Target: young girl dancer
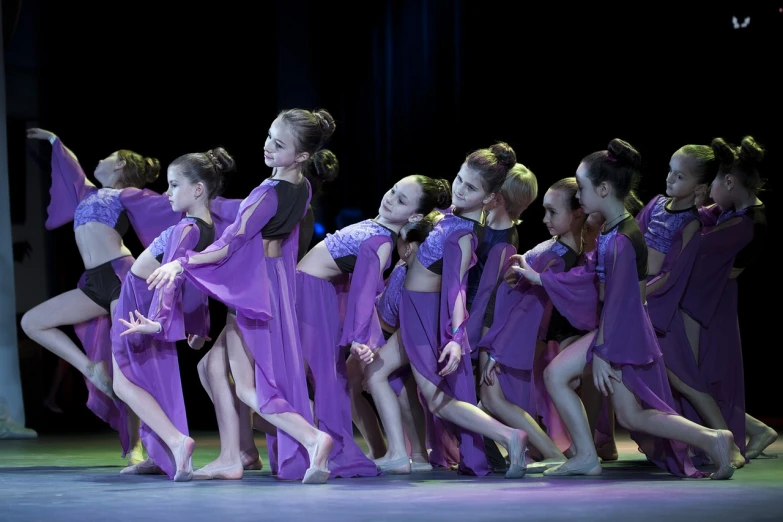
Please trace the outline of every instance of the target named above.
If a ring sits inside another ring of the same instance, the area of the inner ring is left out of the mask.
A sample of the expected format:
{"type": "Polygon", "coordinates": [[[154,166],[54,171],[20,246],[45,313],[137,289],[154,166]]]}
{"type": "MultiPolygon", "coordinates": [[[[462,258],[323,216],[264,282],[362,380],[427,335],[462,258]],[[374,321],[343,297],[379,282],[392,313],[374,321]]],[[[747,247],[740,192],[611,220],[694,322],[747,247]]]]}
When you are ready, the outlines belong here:
{"type": "Polygon", "coordinates": [[[66,361],[84,375],[88,391],[87,408],[119,432],[124,456],[130,451],[129,463],[134,464],[144,460],[138,436],[138,419],[131,416],[126,419],[115,402],[112,386],[111,347],[109,334],[112,312],[120,294],[121,283],[135,260],[121,239],[131,224],[144,247],[167,227],[176,223],[182,216],[172,211],[165,196],[140,188],[157,178],[161,166],[156,158],[147,158],[128,150],[118,150],[99,162],[94,174],[102,189],[88,180],[76,157],[57,136],[47,130],[32,128],[27,131],[28,139],[50,140],[52,147],[52,185],[50,189],[51,201],[47,209],[46,229],[53,230],[73,220],[75,238],[86,269],[75,290],[68,291],[29,310],[22,318],[21,325],[28,337],[66,361]],[[81,351],[58,327],[72,324],[86,352],[81,351]]]}
{"type": "MultiPolygon", "coordinates": [[[[376,308],[384,338],[387,341],[399,327],[399,301],[408,265],[412,262],[419,247],[429,234],[436,222],[443,218],[443,214],[435,210],[420,220],[406,225],[401,229],[396,247],[400,259],[387,280],[384,290],[376,299],[376,308]]],[[[405,367],[390,375],[390,382],[399,400],[403,424],[410,448],[411,470],[415,472],[431,471],[432,467],[428,460],[426,441],[426,422],[419,403],[416,386],[409,368],[405,367]]],[[[365,439],[370,449],[369,458],[374,459],[379,458],[386,454],[387,448],[376,413],[362,393],[364,376],[363,365],[360,360],[352,355],[346,360],[353,421],[365,439]]]]}
{"type": "Polygon", "coordinates": [[[233,309],[221,334],[225,341],[216,343],[208,355],[207,372],[209,389],[215,405],[221,436],[221,453],[216,461],[195,472],[195,478],[241,478],[240,431],[245,428],[250,434],[250,415],[238,415],[229,380],[229,371],[234,380],[236,397],[254,412],[276,427],[278,432],[268,445],[274,454],[273,469],[280,479],[303,479],[302,483],[325,483],[329,476],[327,462],[333,443],[329,435],[313,427],[297,334],[293,277],[298,247],[298,225],[307,208],[311,190],[302,172],[306,164],[318,157],[335,127],[333,117],[325,110],[283,110],[272,123],[264,148],[265,162],[274,172],[242,202],[235,221],[216,242],[201,253],[193,253],[162,266],[147,279],[151,286],[161,286],[171,281],[182,271],[195,286],[233,309]]]}
{"type": "Polygon", "coordinates": [[[209,325],[207,296],[186,282],[183,277],[177,277],[172,292],[161,288],[151,293],[145,280],[163,263],[176,259],[191,251],[200,252],[214,241],[215,229],[209,206],[221,187],[223,175],[233,169],[234,161],[223,148],[217,148],[204,153],[187,154],[173,161],[167,171],[169,187],[167,193],[173,210],[187,215],[178,224],[167,229],[136,260],[123,285],[115,321],[112,331],[112,345],[114,360],[114,391],[142,420],[142,438],[149,457],[147,461],[123,471],[134,474],[146,474],[162,470],[175,481],[189,481],[192,477],[191,457],[196,443],[188,435],[187,421],[178,364],[176,341],[186,338],[187,334],[196,335],[202,340],[208,333],[209,325]],[[132,334],[149,334],[155,337],[144,337],[132,334]]]}
{"type": "Polygon", "coordinates": [[[547,389],[572,438],[576,454],[565,463],[545,471],[545,475],[594,475],[602,473],[582,403],[569,384],[582,375],[586,364],[592,364],[593,384],[606,396],[610,396],[619,422],[630,430],[633,438],[651,461],[676,475],[692,477],[704,476],[693,465],[687,453],[688,445],[707,451],[719,467],[711,478],[728,479],[735,472],[729,456],[734,440],[730,431],[706,429],[676,414],[671,405],[673,401],[659,348],[644,305],[647,274],[647,249],[637,223],[625,207],[625,199],[639,181],[640,154],[626,142],[616,139],[611,141],[607,150],[592,153],[583,159],[576,173],[579,200],[585,213],[601,212],[606,219],[598,244],[595,263],[566,272],[545,271],[539,274],[519,255],[520,273],[532,283],[542,285],[558,310],[572,322],[570,315],[586,313],[585,305],[594,298],[596,290],[602,303],[598,328],[571,344],[552,361],[544,373],[547,389]]]}
{"type": "MultiPolygon", "coordinates": [[[[479,343],[480,348],[481,387],[480,391],[481,403],[488,412],[502,422],[526,431],[531,444],[541,453],[544,464],[536,468],[543,470],[547,467],[565,462],[565,456],[553,441],[541,428],[535,418],[540,414],[547,429],[558,422],[536,392],[533,372],[537,357],[543,352],[543,346],[536,347],[539,341],[560,343],[579,332],[556,310],[552,310],[551,302],[542,289],[523,280],[512,289],[503,283],[497,290],[494,307],[488,307],[485,322],[486,333],[479,343]]],[[[582,254],[582,230],[585,216],[576,197],[578,187],[575,178],[565,178],[552,185],[544,196],[543,204],[545,212],[543,221],[552,237],[524,254],[526,262],[539,270],[568,271],[576,265],[582,254]]]]}
{"type": "Polygon", "coordinates": [[[329,235],[309,252],[297,265],[296,300],[302,349],[315,395],[315,416],[320,427],[328,431],[335,441],[335,447],[330,459],[330,469],[338,476],[375,476],[378,472],[376,465],[365,456],[354,440],[348,393],[346,359],[342,347],[374,349],[384,342],[375,306],[376,298],[382,288],[382,273],[390,265],[391,249],[401,228],[408,223],[418,221],[443,202],[447,184],[416,174],[402,179],[384,195],[377,218],[358,222],[329,235]],[[341,332],[337,293],[331,280],[350,273],[350,284],[341,332]]]}
{"type": "Polygon", "coordinates": [[[508,449],[511,463],[506,478],[522,478],[525,472],[525,449],[527,436],[520,430],[514,430],[497,422],[477,407],[475,387],[464,323],[468,318],[465,302],[465,288],[468,269],[475,261],[477,219],[481,218],[484,205],[490,203],[516,161],[513,149],[505,143],[498,143],[487,149],[480,149],[468,155],[454,181],[452,201],[456,208],[439,222],[419,249],[416,259],[408,269],[400,303],[400,328],[385,346],[375,353],[365,347],[351,347],[356,355],[369,363],[365,370],[367,384],[379,410],[389,443],[386,459],[388,469],[404,473],[410,471],[400,420],[399,406],[387,379],[391,373],[409,362],[419,389],[431,412],[460,431],[461,472],[483,475],[490,473],[481,434],[499,442],[508,449]]]}
{"type": "Polygon", "coordinates": [[[712,149],[720,164],[718,172],[711,185],[710,197],[716,204],[702,210],[699,215],[704,225],[698,255],[682,304],[683,311],[699,325],[691,337],[698,350],[695,355],[703,382],[708,383],[710,393],[720,408],[720,417],[734,434],[739,450],[749,458],[756,458],[770,444],[776,440],[777,432],[744,412],[744,381],[740,333],[737,318],[737,278],[761,253],[765,245],[767,226],[764,203],[757,196],[764,185],[757,168],[764,156],[764,149],[750,136],[746,136],[739,147],[729,144],[720,138],[713,140],[712,149]],[[745,450],[746,432],[751,437],[745,450]]]}

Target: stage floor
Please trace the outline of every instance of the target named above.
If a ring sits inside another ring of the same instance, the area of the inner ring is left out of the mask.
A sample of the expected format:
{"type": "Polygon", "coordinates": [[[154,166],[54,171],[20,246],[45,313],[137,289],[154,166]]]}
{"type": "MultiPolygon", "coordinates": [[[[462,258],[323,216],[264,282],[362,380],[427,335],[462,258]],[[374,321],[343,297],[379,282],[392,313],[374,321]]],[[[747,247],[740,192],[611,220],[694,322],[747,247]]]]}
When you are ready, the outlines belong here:
{"type": "MultiPolygon", "coordinates": [[[[469,521],[502,520],[626,520],[641,521],[746,520],[780,520],[783,515],[783,459],[757,459],[736,473],[731,481],[689,480],[674,477],[649,464],[626,435],[620,435],[620,460],[606,464],[600,477],[554,478],[531,474],[520,480],[505,480],[501,474],[485,478],[465,477],[449,471],[358,479],[333,479],[325,486],[311,486],[275,480],[267,470],[246,472],[242,481],[197,481],[176,484],[162,476],[119,476],[123,463],[116,438],[109,434],[77,436],[45,436],[29,441],[0,441],[0,521],[143,521],[286,520],[331,521],[424,520],[469,521]]],[[[217,433],[194,433],[197,444],[193,466],[201,467],[218,454],[217,433]]],[[[783,453],[783,442],[779,441],[766,451],[771,454],[783,453]]],[[[256,437],[266,465],[266,449],[262,437],[256,437]]]]}

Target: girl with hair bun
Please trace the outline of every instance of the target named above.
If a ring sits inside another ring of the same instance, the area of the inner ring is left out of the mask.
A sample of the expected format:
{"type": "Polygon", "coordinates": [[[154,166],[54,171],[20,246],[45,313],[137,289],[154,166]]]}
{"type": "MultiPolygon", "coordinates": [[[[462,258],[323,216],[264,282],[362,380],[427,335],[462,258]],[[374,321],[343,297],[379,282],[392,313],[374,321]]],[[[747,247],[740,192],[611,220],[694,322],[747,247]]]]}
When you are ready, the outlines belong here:
{"type": "Polygon", "coordinates": [[[522,478],[525,472],[526,433],[514,430],[497,422],[476,406],[476,393],[468,342],[465,329],[468,318],[465,295],[468,269],[475,263],[476,231],[482,225],[483,208],[495,198],[509,171],[516,163],[516,156],[510,145],[500,142],[489,148],[477,150],[468,155],[454,181],[452,188],[453,211],[440,220],[419,249],[415,261],[408,267],[400,302],[400,327],[383,347],[375,351],[360,346],[352,352],[368,364],[365,370],[367,385],[376,403],[389,441],[387,455],[376,461],[382,470],[394,473],[411,473],[411,465],[407,455],[397,399],[389,383],[389,375],[401,367],[410,364],[417,385],[431,413],[441,419],[460,441],[460,472],[481,476],[490,473],[482,435],[492,438],[507,448],[511,462],[506,478],[522,478]]]}
{"type": "Polygon", "coordinates": [[[167,227],[177,223],[182,215],[172,211],[166,197],[143,187],[157,178],[160,168],[159,161],[125,149],[117,150],[99,162],[93,174],[100,188],[88,180],[77,158],[56,135],[43,129],[33,128],[27,130],[27,139],[48,140],[52,145],[52,182],[45,226],[50,231],[73,220],[75,239],[86,270],[75,289],[52,298],[26,312],[20,323],[28,337],[67,362],[84,375],[88,393],[87,407],[119,433],[124,457],[129,454],[129,466],[143,461],[143,452],[138,434],[138,418],[126,417],[113,392],[110,332],[112,314],[120,295],[121,285],[135,260],[121,240],[131,225],[145,247],[167,227]],[[57,327],[72,324],[84,348],[84,353],[57,327]]]}
{"type": "MultiPolygon", "coordinates": [[[[766,208],[758,196],[764,185],[758,169],[766,151],[750,136],[745,136],[738,147],[720,138],[713,139],[711,147],[720,165],[710,187],[710,197],[716,204],[701,209],[699,215],[703,225],[697,258],[681,305],[688,324],[701,381],[709,386],[705,391],[712,396],[713,417],[724,421],[733,434],[741,455],[749,459],[756,458],[777,439],[777,431],[745,413],[743,360],[737,310],[738,278],[762,253],[765,247],[767,231],[766,208]],[[749,439],[746,447],[746,435],[749,439]]],[[[711,423],[715,421],[685,404],[685,415],[711,423]]]]}
{"type": "Polygon", "coordinates": [[[314,411],[320,427],[329,433],[335,442],[334,449],[329,460],[331,473],[339,477],[376,476],[379,471],[375,464],[365,456],[354,440],[345,352],[346,347],[351,346],[351,354],[374,350],[385,343],[375,306],[376,297],[383,289],[383,272],[389,267],[392,249],[402,228],[423,218],[448,199],[448,187],[426,176],[414,175],[401,179],[384,195],[376,218],[353,224],[326,236],[297,264],[296,301],[302,350],[314,392],[314,411]]]}
{"type": "Polygon", "coordinates": [[[706,476],[694,467],[688,454],[688,445],[706,451],[718,467],[712,479],[729,479],[735,470],[731,462],[731,449],[734,443],[731,432],[704,428],[676,414],[662,356],[645,306],[648,268],[646,243],[637,223],[626,209],[626,199],[639,183],[641,156],[628,142],[616,139],[610,142],[608,149],[592,153],[583,159],[576,172],[579,200],[584,213],[600,212],[606,219],[599,237],[595,254],[584,267],[577,267],[567,272],[535,271],[521,255],[517,257],[520,267],[516,270],[531,283],[542,286],[558,310],[572,325],[593,324],[595,329],[570,344],[543,370],[546,387],[573,441],[574,456],[563,464],[544,471],[546,476],[597,475],[602,471],[583,405],[570,384],[583,375],[586,365],[592,365],[593,384],[603,395],[611,398],[618,421],[630,430],[632,436],[649,460],[676,475],[696,478],[706,476]]]}
{"type": "Polygon", "coordinates": [[[273,172],[241,202],[234,221],[217,241],[199,253],[190,251],[155,270],[147,280],[151,288],[171,288],[179,273],[208,295],[226,304],[229,310],[225,327],[211,349],[199,364],[199,375],[215,406],[221,441],[221,452],[217,459],[193,473],[193,479],[242,479],[244,466],[258,460],[252,437],[251,411],[275,427],[267,436],[272,471],[278,478],[320,484],[328,480],[327,460],[333,444],[331,437],[313,425],[297,331],[294,285],[299,226],[308,206],[311,192],[304,172],[322,149],[334,129],[324,124],[327,112],[298,109],[282,110],[271,124],[263,150],[265,163],[273,172]],[[242,450],[254,452],[245,462],[242,450]]]}
{"type": "Polygon", "coordinates": [[[177,224],[166,229],[135,261],[123,284],[112,332],[114,389],[119,398],[143,420],[141,436],[148,454],[148,460],[122,470],[122,474],[152,474],[164,472],[176,482],[192,479],[191,457],[196,442],[189,438],[177,356],[176,342],[187,338],[191,347],[199,349],[209,330],[208,297],[180,276],[171,292],[161,288],[152,293],[146,282],[147,277],[163,263],[179,257],[190,251],[199,252],[214,242],[216,227],[209,206],[222,188],[224,175],[234,169],[234,159],[221,147],[202,153],[187,154],[172,161],[167,171],[169,200],[173,211],[185,213],[185,217],[177,224]],[[151,337],[132,334],[151,334],[151,337]]]}

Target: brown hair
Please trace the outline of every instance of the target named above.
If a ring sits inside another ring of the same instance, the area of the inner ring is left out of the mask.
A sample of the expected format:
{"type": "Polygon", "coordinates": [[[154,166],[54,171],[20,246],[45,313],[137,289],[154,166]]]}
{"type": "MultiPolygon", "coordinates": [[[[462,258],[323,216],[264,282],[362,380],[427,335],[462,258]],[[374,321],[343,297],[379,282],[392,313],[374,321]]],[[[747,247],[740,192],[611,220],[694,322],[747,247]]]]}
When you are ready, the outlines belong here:
{"type": "Polygon", "coordinates": [[[178,168],[180,173],[192,183],[202,182],[205,186],[208,199],[210,200],[222,193],[224,182],[224,175],[234,169],[235,161],[224,148],[218,147],[203,153],[190,153],[179,157],[170,164],[170,168],[174,167],[178,168]]]}
{"type": "Polygon", "coordinates": [[[336,125],[333,116],[325,109],[310,110],[294,108],[281,111],[278,116],[281,120],[287,124],[296,141],[295,147],[298,152],[307,152],[310,156],[302,165],[302,172],[311,184],[313,191],[313,197],[317,196],[323,184],[332,181],[337,177],[339,170],[339,163],[334,153],[324,147],[335,131],[336,125]]]}
{"type": "Polygon", "coordinates": [[[505,180],[506,176],[509,171],[516,163],[516,155],[513,149],[505,142],[498,142],[489,148],[479,149],[469,154],[466,158],[465,163],[472,169],[478,172],[480,176],[482,187],[488,194],[498,192],[505,180]]]}
{"type": "Polygon", "coordinates": [[[503,198],[505,210],[515,224],[519,224],[519,219],[521,215],[537,197],[538,189],[537,178],[527,167],[517,162],[508,172],[500,189],[500,193],[503,198]]]}
{"type": "Polygon", "coordinates": [[[126,187],[142,188],[146,185],[156,180],[160,172],[160,162],[157,158],[144,157],[137,153],[126,149],[122,149],[117,152],[119,158],[125,162],[120,180],[121,184],[126,187]]]}
{"type": "Polygon", "coordinates": [[[765,156],[765,149],[758,144],[752,136],[747,136],[742,139],[741,145],[738,147],[728,143],[722,138],[717,138],[712,141],[711,147],[720,164],[717,175],[722,178],[727,174],[731,174],[738,178],[739,182],[754,195],[762,190],[766,180],[760,177],[758,166],[765,156]]]}

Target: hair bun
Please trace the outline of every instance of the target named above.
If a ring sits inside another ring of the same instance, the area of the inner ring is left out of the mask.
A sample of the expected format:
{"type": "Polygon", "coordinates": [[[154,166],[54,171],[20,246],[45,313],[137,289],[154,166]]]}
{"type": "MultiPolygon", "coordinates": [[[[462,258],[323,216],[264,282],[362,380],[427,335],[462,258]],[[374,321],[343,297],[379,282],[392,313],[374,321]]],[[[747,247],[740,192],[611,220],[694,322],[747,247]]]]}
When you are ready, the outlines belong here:
{"type": "Polygon", "coordinates": [[[727,142],[722,138],[714,138],[711,143],[711,147],[716,157],[721,165],[729,165],[735,162],[737,158],[737,154],[735,146],[727,142]]]}
{"type": "Polygon", "coordinates": [[[449,181],[441,178],[435,180],[437,185],[438,191],[437,195],[436,208],[441,209],[448,208],[452,203],[452,196],[451,187],[449,181]]]}
{"type": "Polygon", "coordinates": [[[326,109],[318,109],[312,112],[313,115],[317,120],[323,134],[322,142],[325,143],[333,134],[336,128],[336,124],[331,114],[326,109]]]}
{"type": "Polygon", "coordinates": [[[742,139],[739,151],[739,158],[744,162],[755,164],[761,163],[765,155],[765,149],[759,145],[752,136],[746,136],[742,139]]]}
{"type": "Polygon", "coordinates": [[[635,169],[641,168],[641,155],[637,150],[626,141],[619,139],[612,139],[607,148],[608,152],[620,163],[630,166],[635,169]]]}
{"type": "Polygon", "coordinates": [[[339,162],[335,154],[331,151],[327,149],[321,149],[312,156],[312,162],[316,176],[325,182],[331,182],[336,178],[339,172],[339,162]]]}
{"type": "Polygon", "coordinates": [[[218,147],[208,151],[207,155],[214,159],[217,163],[216,166],[223,175],[234,170],[235,166],[235,161],[231,155],[222,147],[218,147]]]}
{"type": "Polygon", "coordinates": [[[147,183],[151,183],[155,181],[158,177],[161,169],[159,160],[156,158],[152,158],[148,157],[144,159],[145,170],[144,173],[144,177],[147,183]]]}
{"type": "Polygon", "coordinates": [[[491,152],[494,154],[497,160],[498,164],[502,165],[506,170],[510,170],[516,164],[517,160],[515,152],[511,146],[504,142],[498,142],[490,147],[491,152]]]}

